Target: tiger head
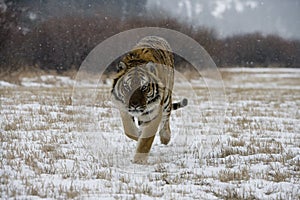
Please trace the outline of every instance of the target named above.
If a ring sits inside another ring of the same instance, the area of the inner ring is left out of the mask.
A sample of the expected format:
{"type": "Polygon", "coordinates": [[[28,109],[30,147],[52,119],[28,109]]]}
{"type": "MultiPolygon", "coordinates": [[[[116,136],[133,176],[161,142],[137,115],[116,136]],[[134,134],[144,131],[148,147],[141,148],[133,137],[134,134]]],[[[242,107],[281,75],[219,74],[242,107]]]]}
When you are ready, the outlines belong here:
{"type": "Polygon", "coordinates": [[[150,62],[146,63],[142,63],[135,67],[131,67],[123,62],[121,61],[118,67],[118,71],[123,74],[116,79],[115,78],[112,92],[112,96],[117,106],[122,110],[127,112],[134,117],[145,115],[153,110],[158,106],[159,106],[162,100],[162,95],[163,85],[157,77],[157,70],[156,63],[150,62]]]}

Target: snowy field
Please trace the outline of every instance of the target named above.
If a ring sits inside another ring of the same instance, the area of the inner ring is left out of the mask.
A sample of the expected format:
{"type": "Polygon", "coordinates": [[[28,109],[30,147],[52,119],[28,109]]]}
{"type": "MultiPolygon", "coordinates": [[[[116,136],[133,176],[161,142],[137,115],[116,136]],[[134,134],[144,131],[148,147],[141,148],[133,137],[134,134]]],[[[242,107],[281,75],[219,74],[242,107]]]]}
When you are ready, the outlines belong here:
{"type": "MultiPolygon", "coordinates": [[[[171,119],[172,140],[168,146],[161,145],[158,136],[154,142],[147,165],[137,165],[132,163],[136,142],[129,140],[122,132],[122,128],[118,113],[112,106],[108,98],[110,87],[109,82],[99,84],[96,91],[98,99],[90,105],[75,105],[72,98],[74,80],[60,76],[42,76],[34,78],[23,78],[20,86],[0,81],[1,106],[0,151],[0,198],[35,199],[43,198],[54,199],[258,199],[300,199],[300,69],[222,69],[222,76],[224,81],[227,104],[226,116],[224,115],[224,124],[217,135],[213,135],[211,129],[219,114],[210,107],[209,92],[203,80],[192,80],[188,82],[177,79],[174,91],[174,99],[189,98],[188,107],[172,112],[171,119]]],[[[92,85],[82,84],[82,99],[91,98],[84,93],[92,85]]]]}

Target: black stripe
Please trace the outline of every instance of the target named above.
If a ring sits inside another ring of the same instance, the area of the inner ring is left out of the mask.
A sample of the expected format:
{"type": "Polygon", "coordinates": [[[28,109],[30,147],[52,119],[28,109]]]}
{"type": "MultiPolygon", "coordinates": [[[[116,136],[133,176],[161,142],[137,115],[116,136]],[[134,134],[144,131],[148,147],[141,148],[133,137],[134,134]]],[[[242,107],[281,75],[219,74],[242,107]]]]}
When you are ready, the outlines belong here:
{"type": "Polygon", "coordinates": [[[149,104],[154,102],[158,100],[160,97],[158,85],[156,82],[155,87],[156,85],[155,90],[157,92],[153,92],[153,96],[154,96],[151,100],[147,102],[149,104]]]}
{"type": "Polygon", "coordinates": [[[168,94],[164,101],[164,104],[168,102],[166,101],[169,101],[169,97],[170,97],[168,94]]]}
{"type": "Polygon", "coordinates": [[[158,53],[153,53],[153,57],[155,58],[156,63],[160,63],[159,60],[160,62],[161,58],[157,56],[160,56],[156,54],[158,53]]]}
{"type": "Polygon", "coordinates": [[[170,112],[171,111],[171,107],[170,104],[167,104],[166,107],[165,105],[163,110],[166,112],[170,112]]]}
{"type": "Polygon", "coordinates": [[[173,103],[172,105],[172,109],[174,110],[178,110],[176,109],[180,108],[180,104],[178,103],[173,103]]]}

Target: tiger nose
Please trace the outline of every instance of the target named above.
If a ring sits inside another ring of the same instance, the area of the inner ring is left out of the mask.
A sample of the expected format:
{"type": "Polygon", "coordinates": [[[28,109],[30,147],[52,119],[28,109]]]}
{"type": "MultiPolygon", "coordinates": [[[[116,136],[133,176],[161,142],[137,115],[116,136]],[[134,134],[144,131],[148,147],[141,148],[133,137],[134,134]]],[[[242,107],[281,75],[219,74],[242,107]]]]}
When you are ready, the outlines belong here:
{"type": "Polygon", "coordinates": [[[131,96],[129,100],[129,106],[135,108],[141,107],[139,106],[142,105],[143,103],[143,96],[140,90],[138,88],[131,96]]]}
{"type": "Polygon", "coordinates": [[[130,106],[136,109],[136,108],[140,107],[139,106],[138,102],[131,102],[130,106]]]}
{"type": "Polygon", "coordinates": [[[139,99],[133,96],[132,96],[129,101],[129,103],[130,107],[137,108],[139,107],[139,99]]]}

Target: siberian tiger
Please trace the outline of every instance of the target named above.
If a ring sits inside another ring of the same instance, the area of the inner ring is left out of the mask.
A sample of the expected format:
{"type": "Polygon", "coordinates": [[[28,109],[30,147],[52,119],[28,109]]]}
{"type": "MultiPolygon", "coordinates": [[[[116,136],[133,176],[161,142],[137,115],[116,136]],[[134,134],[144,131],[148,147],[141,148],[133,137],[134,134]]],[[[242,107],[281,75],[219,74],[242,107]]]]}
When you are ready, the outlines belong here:
{"type": "Polygon", "coordinates": [[[167,41],[162,38],[154,36],[147,36],[141,40],[132,50],[124,55],[118,65],[118,72],[113,82],[111,93],[113,102],[119,110],[121,117],[125,134],[130,138],[137,141],[136,153],[134,157],[134,162],[139,163],[143,163],[147,161],[147,157],[152,145],[156,132],[159,131],[161,143],[166,144],[170,141],[171,134],[169,121],[171,110],[186,106],[187,104],[187,99],[172,104],[172,93],[174,81],[174,60],[172,51],[167,41]]]}

